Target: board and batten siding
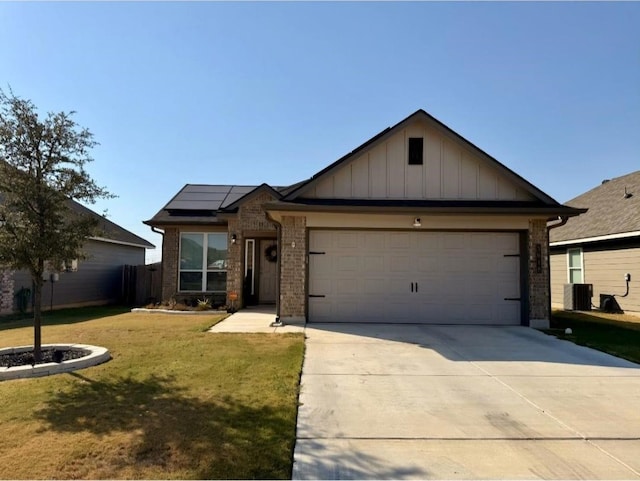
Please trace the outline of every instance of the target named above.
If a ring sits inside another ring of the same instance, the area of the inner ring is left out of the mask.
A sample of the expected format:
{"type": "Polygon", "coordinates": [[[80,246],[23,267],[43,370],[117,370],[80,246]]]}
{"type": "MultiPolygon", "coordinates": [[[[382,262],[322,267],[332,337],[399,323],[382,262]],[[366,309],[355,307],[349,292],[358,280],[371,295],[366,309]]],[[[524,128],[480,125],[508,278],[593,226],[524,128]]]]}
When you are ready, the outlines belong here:
{"type": "MultiPolygon", "coordinates": [[[[122,282],[122,265],[140,265],[145,263],[145,248],[90,240],[84,244],[84,251],[87,258],[78,262],[78,270],[74,272],[64,272],[59,274],[59,281],[53,284],[53,308],[59,308],[106,304],[118,302],[121,296],[122,282]]],[[[17,271],[14,275],[14,287],[15,293],[23,287],[32,289],[32,282],[30,274],[26,271],[17,271]]],[[[51,305],[51,284],[48,279],[43,285],[43,310],[48,310],[51,305]]],[[[14,298],[14,310],[18,308],[14,298]]]]}
{"type": "MultiPolygon", "coordinates": [[[[640,312],[640,248],[626,248],[603,250],[597,250],[583,247],[584,282],[593,285],[593,297],[592,302],[595,306],[599,306],[600,294],[615,294],[617,302],[624,311],[640,312]],[[625,293],[626,285],[624,278],[625,273],[631,273],[631,279],[628,297],[620,297],[625,293]]],[[[563,285],[567,283],[567,259],[566,248],[561,252],[552,253],[550,260],[551,266],[551,287],[552,303],[557,307],[561,307],[563,303],[563,285]]]]}
{"type": "Polygon", "coordinates": [[[321,181],[303,196],[311,198],[408,199],[457,199],[480,200],[535,200],[530,194],[517,186],[468,149],[421,122],[416,122],[346,163],[332,175],[321,181]],[[411,136],[424,138],[423,165],[407,165],[408,140],[411,136]]]}

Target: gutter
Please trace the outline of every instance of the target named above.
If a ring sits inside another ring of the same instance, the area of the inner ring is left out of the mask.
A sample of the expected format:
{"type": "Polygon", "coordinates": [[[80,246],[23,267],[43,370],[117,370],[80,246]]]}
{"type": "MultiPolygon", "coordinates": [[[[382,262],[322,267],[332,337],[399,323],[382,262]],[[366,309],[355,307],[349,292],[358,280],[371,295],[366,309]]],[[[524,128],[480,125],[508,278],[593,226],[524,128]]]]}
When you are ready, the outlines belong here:
{"type": "Polygon", "coordinates": [[[547,239],[548,243],[547,256],[547,262],[548,284],[547,288],[548,294],[548,303],[549,323],[551,323],[552,310],[551,293],[551,284],[550,261],[550,250],[549,235],[551,230],[565,225],[569,221],[569,216],[559,216],[558,218],[559,222],[547,226],[547,239]]]}

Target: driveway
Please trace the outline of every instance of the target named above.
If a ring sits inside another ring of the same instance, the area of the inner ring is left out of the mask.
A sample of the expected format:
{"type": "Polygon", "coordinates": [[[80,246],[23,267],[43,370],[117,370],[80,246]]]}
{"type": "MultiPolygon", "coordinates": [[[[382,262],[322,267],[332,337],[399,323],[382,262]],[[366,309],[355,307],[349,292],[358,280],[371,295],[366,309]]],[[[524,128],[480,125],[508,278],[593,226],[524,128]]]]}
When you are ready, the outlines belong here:
{"type": "Polygon", "coordinates": [[[562,341],[529,328],[513,327],[335,324],[309,324],[306,329],[307,341],[302,380],[293,472],[293,479],[640,479],[640,366],[593,350],[562,341]]]}

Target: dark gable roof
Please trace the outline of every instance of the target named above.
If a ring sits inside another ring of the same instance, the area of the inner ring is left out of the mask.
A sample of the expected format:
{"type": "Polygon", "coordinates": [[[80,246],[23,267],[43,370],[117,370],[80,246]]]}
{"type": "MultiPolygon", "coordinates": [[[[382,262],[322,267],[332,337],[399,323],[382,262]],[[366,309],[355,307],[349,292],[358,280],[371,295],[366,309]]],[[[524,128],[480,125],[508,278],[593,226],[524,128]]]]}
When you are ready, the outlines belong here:
{"type": "Polygon", "coordinates": [[[259,186],[205,185],[187,184],[152,218],[143,223],[153,226],[191,224],[223,225],[227,223],[225,214],[231,214],[236,211],[239,205],[261,191],[269,191],[274,197],[274,202],[268,203],[268,208],[288,210],[320,210],[328,207],[369,209],[382,207],[394,209],[413,208],[419,207],[427,210],[447,212],[460,212],[464,209],[492,212],[527,213],[572,216],[578,215],[581,211],[564,206],[436,119],[423,110],[420,109],[392,127],[387,128],[310,178],[287,187],[273,187],[263,184],[259,186]],[[422,120],[442,134],[462,144],[500,171],[504,176],[531,194],[537,201],[524,204],[510,201],[507,206],[499,203],[473,201],[471,206],[454,202],[450,205],[445,202],[433,201],[403,201],[399,204],[393,200],[379,200],[381,201],[345,199],[319,200],[315,204],[303,198],[304,193],[325,176],[329,175],[363,151],[374,146],[415,120],[422,120]]]}
{"type": "Polygon", "coordinates": [[[156,248],[153,244],[116,224],[110,220],[73,200],[68,200],[68,206],[72,211],[82,215],[88,215],[97,218],[99,223],[98,228],[101,232],[99,238],[93,238],[96,240],[100,240],[104,239],[118,243],[122,243],[145,248],[156,248]]]}
{"type": "MultiPolygon", "coordinates": [[[[98,229],[101,231],[100,238],[120,243],[128,244],[144,248],[155,248],[155,246],[146,240],[127,230],[79,203],[70,199],[67,202],[67,206],[71,211],[81,215],[87,215],[98,219],[98,229]]],[[[3,197],[0,192],[0,202],[2,202],[3,197]]],[[[95,240],[100,240],[95,238],[95,240]]]]}
{"type": "Polygon", "coordinates": [[[626,175],[612,179],[577,197],[567,202],[566,205],[579,208],[589,208],[586,213],[568,220],[567,225],[550,230],[550,243],[636,232],[640,232],[640,170],[626,175]]]}
{"type": "Polygon", "coordinates": [[[191,224],[223,225],[227,222],[219,214],[233,212],[244,202],[261,192],[269,192],[276,200],[281,197],[280,191],[288,189],[287,187],[272,187],[264,183],[258,186],[234,185],[218,185],[186,184],[152,219],[143,222],[148,225],[191,224]]]}
{"type": "Polygon", "coordinates": [[[501,173],[538,199],[547,204],[559,206],[558,202],[491,156],[435,118],[420,108],[415,112],[393,126],[385,129],[355,149],[316,174],[309,179],[290,191],[283,197],[282,201],[293,201],[302,195],[326,175],[329,175],[344,164],[352,160],[365,149],[370,148],[383,141],[415,120],[422,120],[446,136],[461,143],[498,169],[501,173]]]}

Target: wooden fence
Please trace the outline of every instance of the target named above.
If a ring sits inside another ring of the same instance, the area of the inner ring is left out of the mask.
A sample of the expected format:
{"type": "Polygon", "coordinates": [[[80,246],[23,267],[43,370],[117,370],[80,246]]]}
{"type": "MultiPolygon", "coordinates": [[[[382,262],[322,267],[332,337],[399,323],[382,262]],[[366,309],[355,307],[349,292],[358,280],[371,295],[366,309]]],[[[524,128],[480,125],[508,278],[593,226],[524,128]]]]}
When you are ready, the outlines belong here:
{"type": "Polygon", "coordinates": [[[132,265],[124,265],[122,273],[122,303],[126,305],[135,306],[143,306],[147,304],[161,301],[161,263],[134,266],[132,265]]]}

